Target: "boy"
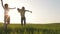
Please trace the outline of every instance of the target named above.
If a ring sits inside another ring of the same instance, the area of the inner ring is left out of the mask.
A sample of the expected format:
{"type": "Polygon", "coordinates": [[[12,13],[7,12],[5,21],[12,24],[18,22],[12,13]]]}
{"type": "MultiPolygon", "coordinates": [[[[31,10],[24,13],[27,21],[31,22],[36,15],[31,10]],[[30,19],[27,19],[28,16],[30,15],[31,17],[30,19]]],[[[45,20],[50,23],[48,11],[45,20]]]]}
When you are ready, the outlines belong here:
{"type": "Polygon", "coordinates": [[[33,13],[31,11],[27,10],[25,10],[25,7],[22,7],[22,9],[17,8],[18,11],[21,15],[21,25],[23,25],[23,20],[24,22],[24,26],[26,23],[25,12],[27,11],[33,13]]]}

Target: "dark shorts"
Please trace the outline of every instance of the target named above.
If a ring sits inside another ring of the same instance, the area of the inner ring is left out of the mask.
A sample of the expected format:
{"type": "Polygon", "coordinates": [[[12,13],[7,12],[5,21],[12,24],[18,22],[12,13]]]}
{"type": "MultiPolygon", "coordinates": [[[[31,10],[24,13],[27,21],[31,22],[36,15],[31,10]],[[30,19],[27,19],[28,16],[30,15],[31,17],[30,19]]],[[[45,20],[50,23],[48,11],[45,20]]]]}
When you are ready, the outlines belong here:
{"type": "Polygon", "coordinates": [[[22,23],[26,24],[26,18],[25,17],[21,17],[21,24],[24,24],[22,23]]]}
{"type": "Polygon", "coordinates": [[[24,20],[25,18],[26,17],[21,17],[21,20],[24,20]]]}

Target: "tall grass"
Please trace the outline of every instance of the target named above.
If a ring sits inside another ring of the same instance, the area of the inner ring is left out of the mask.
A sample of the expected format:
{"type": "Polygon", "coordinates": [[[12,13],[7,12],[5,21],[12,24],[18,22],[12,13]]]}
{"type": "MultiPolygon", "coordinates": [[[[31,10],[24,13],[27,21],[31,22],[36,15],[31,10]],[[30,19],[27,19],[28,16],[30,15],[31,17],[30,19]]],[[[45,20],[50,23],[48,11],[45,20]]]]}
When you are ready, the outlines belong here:
{"type": "Polygon", "coordinates": [[[7,30],[5,32],[3,24],[0,24],[0,34],[60,34],[60,25],[58,24],[27,24],[23,26],[20,25],[22,24],[10,24],[7,26],[7,30]]]}

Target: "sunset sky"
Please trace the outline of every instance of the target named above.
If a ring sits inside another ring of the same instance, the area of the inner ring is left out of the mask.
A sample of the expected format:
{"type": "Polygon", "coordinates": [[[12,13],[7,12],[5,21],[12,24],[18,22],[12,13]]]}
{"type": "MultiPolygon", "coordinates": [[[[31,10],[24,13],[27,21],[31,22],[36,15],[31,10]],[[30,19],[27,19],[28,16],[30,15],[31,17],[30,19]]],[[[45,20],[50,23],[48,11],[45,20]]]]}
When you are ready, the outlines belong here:
{"type": "MultiPolygon", "coordinates": [[[[22,8],[20,7],[24,6],[26,10],[28,10],[32,11],[32,13],[28,12],[26,12],[25,17],[26,15],[26,22],[29,23],[38,24],[42,24],[55,23],[59,23],[60,21],[60,0],[3,0],[4,4],[7,3],[8,4],[10,8],[16,7],[16,9],[13,9],[9,11],[9,14],[11,18],[11,23],[19,23],[20,25],[20,21],[21,17],[20,19],[20,14],[18,13],[17,8],[22,8]]],[[[2,8],[1,1],[0,2],[0,22],[4,22],[4,9],[2,8]]]]}

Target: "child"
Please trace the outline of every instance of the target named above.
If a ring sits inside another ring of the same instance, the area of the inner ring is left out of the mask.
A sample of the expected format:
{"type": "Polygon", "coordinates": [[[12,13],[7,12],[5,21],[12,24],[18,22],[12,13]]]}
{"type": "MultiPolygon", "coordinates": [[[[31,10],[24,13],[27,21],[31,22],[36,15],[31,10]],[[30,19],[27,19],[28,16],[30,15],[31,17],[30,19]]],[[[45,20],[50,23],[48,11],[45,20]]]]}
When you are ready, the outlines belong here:
{"type": "Polygon", "coordinates": [[[4,23],[6,24],[10,24],[10,16],[8,15],[9,9],[14,9],[16,8],[9,8],[8,5],[9,4],[5,4],[3,7],[3,0],[1,0],[2,6],[4,9],[5,10],[4,15],[4,23]]]}
{"type": "Polygon", "coordinates": [[[24,26],[26,23],[25,12],[27,11],[33,13],[31,11],[27,10],[25,10],[25,7],[22,7],[22,9],[17,8],[18,11],[21,15],[21,23],[23,26],[23,20],[24,22],[24,26]]]}

